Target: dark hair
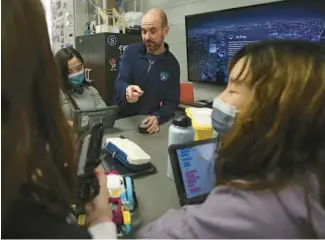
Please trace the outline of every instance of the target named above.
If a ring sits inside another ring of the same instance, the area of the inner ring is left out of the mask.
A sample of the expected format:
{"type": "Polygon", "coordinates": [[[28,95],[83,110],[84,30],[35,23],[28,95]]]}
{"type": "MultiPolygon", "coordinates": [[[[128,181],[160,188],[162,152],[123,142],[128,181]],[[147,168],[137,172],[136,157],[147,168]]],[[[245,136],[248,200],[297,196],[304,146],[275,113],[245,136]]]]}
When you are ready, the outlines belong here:
{"type": "MultiPolygon", "coordinates": [[[[58,51],[55,55],[55,60],[59,71],[61,75],[61,88],[64,93],[70,95],[71,93],[71,85],[69,84],[68,77],[68,63],[71,59],[75,57],[83,64],[84,64],[84,60],[81,55],[76,49],[69,47],[67,48],[63,48],[58,51]]],[[[87,81],[84,81],[83,84],[87,84],[87,81]]]]}
{"type": "Polygon", "coordinates": [[[1,84],[2,110],[2,159],[1,163],[2,181],[2,189],[6,189],[1,202],[2,217],[8,209],[10,204],[20,193],[21,186],[25,183],[30,184],[49,193],[58,202],[66,207],[74,201],[76,181],[76,162],[74,156],[74,142],[72,138],[71,129],[68,125],[63,114],[59,98],[59,86],[57,73],[53,56],[50,45],[44,10],[40,1],[34,0],[2,0],[2,19],[1,23],[2,31],[2,80],[1,84]]]}
{"type": "MultiPolygon", "coordinates": [[[[282,186],[295,180],[297,176],[305,176],[309,173],[318,173],[318,176],[325,176],[325,136],[323,131],[325,124],[325,48],[315,43],[285,40],[278,41],[274,40],[247,45],[237,52],[230,63],[230,71],[240,59],[245,58],[246,65],[250,70],[250,77],[246,80],[252,89],[252,95],[244,109],[239,113],[235,123],[227,135],[223,137],[219,153],[217,168],[218,180],[223,183],[230,183],[234,180],[245,180],[247,188],[262,188],[282,186]]],[[[325,183],[321,179],[320,185],[325,183]]]]}

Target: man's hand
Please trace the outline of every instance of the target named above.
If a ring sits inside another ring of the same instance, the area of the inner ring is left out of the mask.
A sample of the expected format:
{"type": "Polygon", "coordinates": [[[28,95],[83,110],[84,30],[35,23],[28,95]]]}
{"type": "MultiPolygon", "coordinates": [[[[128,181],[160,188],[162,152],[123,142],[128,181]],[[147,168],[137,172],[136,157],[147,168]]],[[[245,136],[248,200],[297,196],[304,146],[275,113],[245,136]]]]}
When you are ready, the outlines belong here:
{"type": "Polygon", "coordinates": [[[126,99],[128,103],[134,103],[138,101],[140,96],[142,96],[143,95],[143,91],[139,86],[135,85],[129,85],[126,90],[126,99]]]}
{"type": "Polygon", "coordinates": [[[159,124],[158,120],[156,116],[151,116],[147,117],[147,118],[143,120],[143,124],[146,126],[147,130],[148,133],[151,134],[158,132],[160,128],[159,129],[159,124]]]}

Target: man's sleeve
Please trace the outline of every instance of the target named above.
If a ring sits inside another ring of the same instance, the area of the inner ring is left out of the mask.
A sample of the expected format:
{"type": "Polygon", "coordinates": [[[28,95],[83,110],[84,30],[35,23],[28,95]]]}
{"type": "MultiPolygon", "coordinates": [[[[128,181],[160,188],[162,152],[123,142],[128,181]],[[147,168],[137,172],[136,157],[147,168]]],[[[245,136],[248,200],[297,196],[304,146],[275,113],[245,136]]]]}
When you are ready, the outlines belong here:
{"type": "Polygon", "coordinates": [[[122,56],[121,56],[118,74],[115,84],[116,96],[118,106],[121,106],[126,103],[126,95],[125,97],[126,89],[131,81],[131,75],[130,58],[130,54],[128,48],[127,48],[122,56]]]}
{"type": "Polygon", "coordinates": [[[156,116],[157,116],[159,121],[159,124],[161,124],[168,121],[168,120],[172,118],[174,112],[177,108],[179,104],[180,100],[180,67],[178,61],[176,61],[177,65],[175,71],[175,72],[170,80],[171,82],[169,86],[168,91],[166,92],[164,100],[163,100],[161,108],[157,111],[152,114],[156,116]]]}

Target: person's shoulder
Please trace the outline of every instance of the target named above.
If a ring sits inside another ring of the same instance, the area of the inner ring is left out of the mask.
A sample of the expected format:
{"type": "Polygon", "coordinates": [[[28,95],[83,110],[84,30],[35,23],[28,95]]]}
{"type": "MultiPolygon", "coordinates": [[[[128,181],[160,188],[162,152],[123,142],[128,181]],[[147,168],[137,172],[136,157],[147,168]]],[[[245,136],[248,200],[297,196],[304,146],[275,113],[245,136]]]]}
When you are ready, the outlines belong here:
{"type": "Polygon", "coordinates": [[[59,93],[61,98],[64,98],[65,96],[65,95],[62,89],[60,89],[59,93]]]}
{"type": "Polygon", "coordinates": [[[141,42],[136,42],[138,43],[133,43],[129,45],[128,46],[125,50],[123,55],[124,57],[127,56],[127,57],[129,56],[133,58],[135,56],[141,52],[144,48],[144,44],[141,42]]]}
{"type": "Polygon", "coordinates": [[[99,94],[98,90],[93,86],[89,85],[87,86],[85,86],[84,89],[86,89],[88,92],[87,96],[88,95],[89,95],[93,96],[99,94]]]}
{"type": "Polygon", "coordinates": [[[85,89],[86,89],[92,92],[98,92],[96,88],[90,85],[86,86],[85,85],[85,89]]]}
{"type": "Polygon", "coordinates": [[[179,67],[179,65],[180,67],[179,62],[173,53],[169,50],[168,51],[168,58],[170,62],[174,65],[179,67]]]}
{"type": "Polygon", "coordinates": [[[168,51],[168,57],[172,60],[177,62],[178,64],[178,61],[174,54],[170,51],[168,51]]]}
{"type": "Polygon", "coordinates": [[[129,45],[128,46],[126,49],[128,51],[139,51],[144,48],[144,46],[143,42],[135,42],[137,43],[133,43],[129,45]]]}
{"type": "Polygon", "coordinates": [[[124,51],[125,52],[121,55],[121,59],[130,62],[128,61],[133,61],[133,58],[139,56],[140,50],[141,52],[141,46],[143,49],[144,44],[141,42],[136,42],[138,43],[133,43],[128,45],[124,51]]]}
{"type": "MultiPolygon", "coordinates": [[[[272,228],[281,225],[288,225],[290,221],[286,218],[284,218],[283,209],[285,208],[295,216],[295,212],[290,210],[290,204],[285,204],[296,200],[297,194],[300,190],[299,187],[293,186],[288,187],[276,192],[270,189],[260,190],[248,190],[227,186],[217,186],[209,195],[205,202],[201,206],[200,210],[206,214],[211,214],[211,216],[218,217],[222,216],[224,219],[229,218],[227,219],[238,218],[235,216],[241,216],[243,221],[250,222],[255,225],[260,225],[265,227],[265,223],[278,221],[278,224],[273,224],[272,228]]],[[[298,207],[302,208],[305,206],[301,205],[298,207]]]]}
{"type": "Polygon", "coordinates": [[[69,101],[66,95],[63,90],[60,89],[60,91],[59,96],[62,103],[68,102],[69,101]]]}

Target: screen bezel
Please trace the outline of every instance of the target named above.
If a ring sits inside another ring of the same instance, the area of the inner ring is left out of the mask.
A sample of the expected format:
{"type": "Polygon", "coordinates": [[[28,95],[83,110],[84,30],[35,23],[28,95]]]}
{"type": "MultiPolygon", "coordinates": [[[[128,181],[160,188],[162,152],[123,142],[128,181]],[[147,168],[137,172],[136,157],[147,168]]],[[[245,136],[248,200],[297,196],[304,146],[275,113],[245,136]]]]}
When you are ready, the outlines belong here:
{"type": "Polygon", "coordinates": [[[211,138],[205,140],[195,141],[187,143],[181,144],[174,144],[169,146],[168,151],[173,172],[175,185],[176,185],[176,188],[180,203],[181,206],[191,204],[198,204],[203,203],[209,194],[205,194],[191,198],[187,198],[185,187],[183,182],[183,178],[181,172],[178,155],[177,154],[177,150],[180,149],[187,148],[191,148],[197,146],[213,143],[217,144],[217,139],[219,138],[211,138]]]}
{"type": "MultiPolygon", "coordinates": [[[[202,83],[207,85],[216,86],[223,86],[221,87],[227,86],[227,83],[222,84],[218,83],[209,82],[201,81],[194,81],[190,79],[189,72],[189,67],[188,62],[189,62],[188,41],[188,20],[191,18],[198,17],[203,15],[207,16],[208,15],[213,15],[219,13],[229,12],[234,11],[247,9],[252,8],[265,7],[263,6],[275,5],[288,4],[288,2],[297,3],[301,2],[302,3],[306,3],[306,1],[304,0],[279,0],[274,2],[260,3],[256,4],[237,7],[232,8],[228,8],[214,11],[195,14],[187,15],[185,17],[185,21],[186,49],[187,69],[187,80],[195,84],[200,84],[202,83]]],[[[309,3],[314,1],[319,2],[323,2],[319,0],[311,0],[307,2],[309,3]]]]}
{"type": "Polygon", "coordinates": [[[114,105],[113,106],[109,106],[100,108],[97,108],[85,110],[76,110],[74,111],[73,126],[74,129],[77,134],[78,135],[82,135],[85,133],[91,132],[90,131],[92,127],[90,126],[88,126],[85,128],[80,127],[80,117],[84,114],[89,114],[90,116],[90,120],[93,116],[92,117],[92,113],[103,112],[103,116],[105,116],[105,113],[109,112],[107,111],[111,112],[112,118],[110,125],[108,126],[104,123],[103,122],[104,126],[105,129],[114,127],[115,122],[117,118],[118,108],[118,106],[114,105]]]}

